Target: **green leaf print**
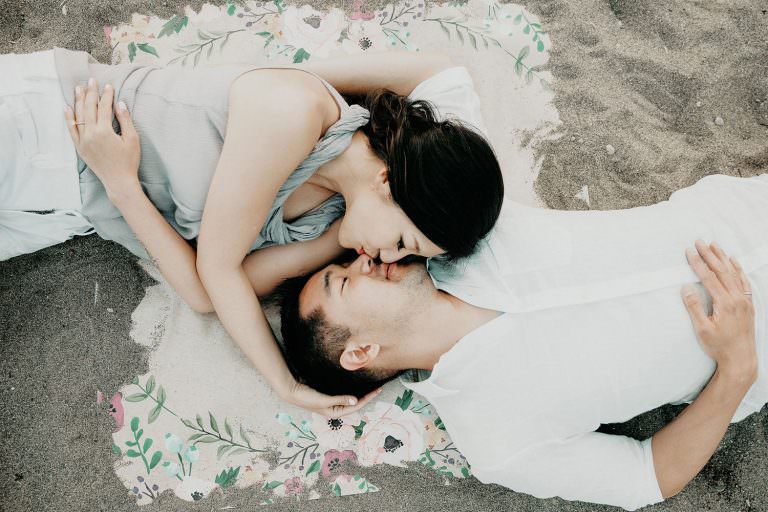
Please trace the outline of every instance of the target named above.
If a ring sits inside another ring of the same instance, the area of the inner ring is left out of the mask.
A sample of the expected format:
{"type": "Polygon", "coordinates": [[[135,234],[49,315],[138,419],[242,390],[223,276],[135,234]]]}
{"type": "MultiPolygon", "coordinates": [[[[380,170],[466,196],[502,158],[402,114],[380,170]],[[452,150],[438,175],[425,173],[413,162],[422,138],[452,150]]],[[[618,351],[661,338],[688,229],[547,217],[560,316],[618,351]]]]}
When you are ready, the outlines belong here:
{"type": "Polygon", "coordinates": [[[151,393],[154,389],[156,384],[155,377],[151,374],[147,381],[145,386],[146,392],[147,394],[151,394],[151,393]]]}
{"type": "Polygon", "coordinates": [[[162,457],[162,453],[159,451],[155,451],[151,459],[150,463],[149,468],[152,469],[159,463],[162,457]]]}
{"type": "Polygon", "coordinates": [[[214,431],[218,434],[219,433],[218,424],[215,418],[209,410],[209,420],[211,428],[214,431]]]}
{"type": "Polygon", "coordinates": [[[295,54],[294,53],[293,63],[300,63],[310,58],[310,53],[303,49],[303,48],[299,48],[301,49],[297,50],[295,54]]]}
{"type": "Polygon", "coordinates": [[[138,417],[133,417],[130,423],[130,427],[133,432],[136,432],[138,428],[139,422],[140,421],[138,417]]]}
{"type": "Polygon", "coordinates": [[[113,453],[114,453],[119,456],[123,455],[122,454],[121,449],[117,445],[113,443],[111,447],[113,453]]]}
{"type": "Polygon", "coordinates": [[[315,460],[310,466],[307,471],[306,474],[307,476],[314,472],[316,472],[320,470],[321,466],[321,464],[319,460],[315,460]]]}
{"type": "Polygon", "coordinates": [[[230,16],[234,15],[236,8],[235,4],[230,4],[227,10],[228,15],[230,16]]]}
{"type": "Polygon", "coordinates": [[[225,488],[233,485],[236,481],[237,477],[239,473],[240,468],[239,466],[236,468],[231,468],[227,470],[224,470],[216,476],[215,481],[221,488],[225,488]]]}
{"type": "Polygon", "coordinates": [[[124,398],[128,402],[138,402],[142,401],[148,397],[148,395],[144,393],[134,393],[124,398]]]}
{"type": "Polygon", "coordinates": [[[137,47],[134,41],[128,44],[128,54],[130,62],[133,62],[134,59],[137,51],[137,47]]]}
{"type": "Polygon", "coordinates": [[[272,482],[265,483],[263,489],[268,490],[270,490],[278,487],[284,484],[280,481],[270,481],[272,482]]]}
{"type": "Polygon", "coordinates": [[[142,43],[137,45],[139,49],[146,53],[148,53],[154,55],[154,56],[159,58],[159,56],[155,48],[150,45],[150,44],[146,43],[142,43]]]}

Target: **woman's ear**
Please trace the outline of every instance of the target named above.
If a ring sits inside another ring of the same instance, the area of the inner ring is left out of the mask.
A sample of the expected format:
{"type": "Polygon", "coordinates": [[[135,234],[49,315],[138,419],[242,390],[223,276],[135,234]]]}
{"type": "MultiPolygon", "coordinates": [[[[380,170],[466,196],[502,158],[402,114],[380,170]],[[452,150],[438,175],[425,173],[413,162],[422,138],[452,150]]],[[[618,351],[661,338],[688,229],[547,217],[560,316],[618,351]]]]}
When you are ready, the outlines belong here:
{"type": "Polygon", "coordinates": [[[354,371],[372,365],[380,352],[380,345],[375,343],[361,346],[347,346],[340,357],[340,365],[345,369],[349,371],[354,371]]]}
{"type": "Polygon", "coordinates": [[[372,188],[379,193],[384,197],[391,199],[391,193],[388,180],[388,170],[386,166],[384,166],[375,174],[373,185],[372,183],[372,188]]]}

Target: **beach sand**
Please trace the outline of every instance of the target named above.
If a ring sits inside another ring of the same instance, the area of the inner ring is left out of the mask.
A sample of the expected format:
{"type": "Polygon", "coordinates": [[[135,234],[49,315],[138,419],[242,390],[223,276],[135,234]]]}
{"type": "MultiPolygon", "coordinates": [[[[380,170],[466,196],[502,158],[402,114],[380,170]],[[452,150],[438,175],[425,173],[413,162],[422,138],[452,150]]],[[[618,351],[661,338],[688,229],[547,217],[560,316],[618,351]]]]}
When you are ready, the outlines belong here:
{"type": "MultiPolygon", "coordinates": [[[[527,8],[539,15],[555,41],[549,68],[554,76],[555,102],[563,123],[560,138],[540,144],[536,152],[544,159],[535,189],[550,208],[587,209],[587,203],[575,196],[588,185],[591,209],[623,208],[656,203],[707,174],[722,173],[746,176],[768,171],[768,5],[761,1],[675,1],[657,2],[562,0],[524,2],[527,8]]],[[[135,502],[115,474],[110,452],[112,421],[94,402],[96,388],[108,395],[134,376],[147,372],[147,352],[129,339],[130,317],[151,281],[124,248],[91,236],[0,263],[0,511],[136,510],[135,502]],[[95,298],[95,283],[99,283],[100,296],[95,298]]],[[[200,6],[201,2],[68,0],[68,15],[62,15],[58,1],[0,0],[0,52],[28,52],[58,46],[89,51],[102,62],[110,61],[101,26],[129,21],[132,11],[169,17],[184,5],[200,6]]],[[[376,466],[366,474],[384,490],[370,495],[302,503],[301,510],[581,511],[614,509],[553,499],[540,500],[472,479],[451,481],[450,486],[416,463],[405,479],[401,471],[376,466]]],[[[716,510],[768,510],[768,411],[764,410],[731,427],[710,463],[680,495],[648,510],[683,511],[716,510]]],[[[247,491],[229,489],[194,505],[165,495],[146,510],[250,510],[247,491]]],[[[682,407],[665,406],[622,425],[603,426],[602,431],[646,438],[673,418],[682,407]]],[[[278,501],[270,510],[297,510],[296,504],[278,501]]],[[[333,5],[349,8],[349,3],[312,3],[317,8],[333,5]]]]}

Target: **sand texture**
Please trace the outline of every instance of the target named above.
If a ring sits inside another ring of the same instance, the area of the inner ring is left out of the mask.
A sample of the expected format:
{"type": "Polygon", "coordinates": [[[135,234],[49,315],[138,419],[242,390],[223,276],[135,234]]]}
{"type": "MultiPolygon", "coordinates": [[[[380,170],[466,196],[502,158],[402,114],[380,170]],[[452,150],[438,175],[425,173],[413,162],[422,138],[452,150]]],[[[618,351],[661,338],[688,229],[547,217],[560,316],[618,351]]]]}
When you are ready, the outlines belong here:
{"type": "MultiPolygon", "coordinates": [[[[553,42],[546,70],[553,75],[554,103],[562,123],[549,140],[536,141],[531,148],[538,164],[534,190],[546,207],[569,209],[611,209],[653,204],[710,173],[748,176],[768,171],[768,5],[763,1],[640,1],[532,0],[522,4],[540,18],[553,42]]],[[[114,457],[109,450],[114,422],[94,400],[96,389],[109,396],[136,376],[148,373],[150,350],[130,340],[131,316],[154,281],[121,246],[89,236],[0,263],[0,511],[137,511],[136,503],[114,471],[114,457]]],[[[374,494],[300,503],[276,502],[270,510],[361,510],[550,511],[619,510],[556,499],[540,500],[471,479],[444,481],[416,462],[406,476],[396,468],[374,466],[364,473],[383,490],[374,494]]],[[[196,8],[203,2],[67,0],[67,15],[62,14],[59,0],[0,0],[0,52],[27,52],[59,46],[89,51],[102,62],[110,62],[110,49],[104,42],[102,26],[129,22],[133,11],[168,18],[188,4],[196,8]]],[[[685,511],[768,511],[768,411],[764,410],[730,427],[713,458],[679,496],[646,510],[685,511]]],[[[199,503],[188,503],[168,493],[142,510],[257,510],[247,490],[216,491],[199,503]]],[[[602,426],[601,431],[645,438],[673,419],[682,408],[668,405],[621,425],[602,426]]],[[[312,2],[317,10],[333,5],[349,10],[352,2],[312,2]]],[[[512,191],[512,197],[528,197],[527,190],[512,191]]]]}

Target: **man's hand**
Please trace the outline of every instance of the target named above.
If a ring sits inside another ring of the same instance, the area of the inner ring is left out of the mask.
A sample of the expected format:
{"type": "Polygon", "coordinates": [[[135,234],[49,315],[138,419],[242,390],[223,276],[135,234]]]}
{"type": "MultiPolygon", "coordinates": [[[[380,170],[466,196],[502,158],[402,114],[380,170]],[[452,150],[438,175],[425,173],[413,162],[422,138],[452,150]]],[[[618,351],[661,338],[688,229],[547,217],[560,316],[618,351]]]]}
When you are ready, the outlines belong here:
{"type": "Polygon", "coordinates": [[[666,498],[677,494],[702,469],[717,447],[742,400],[757,377],[757,363],[754,327],[754,310],[751,299],[751,289],[745,274],[735,258],[728,258],[716,244],[706,245],[702,240],[696,240],[696,251],[686,250],[686,256],[693,269],[713,299],[713,314],[707,317],[700,296],[690,284],[682,288],[683,299],[691,317],[694,329],[704,350],[718,363],[715,371],[706,386],[693,402],[676,418],[653,436],[652,445],[654,469],[662,496],[666,498]]]}
{"type": "Polygon", "coordinates": [[[691,248],[686,251],[687,258],[694,271],[712,298],[713,311],[711,316],[707,316],[700,297],[691,284],[682,288],[683,299],[691,317],[694,328],[704,350],[717,362],[718,370],[742,378],[751,383],[757,378],[757,361],[754,320],[755,314],[751,298],[751,289],[747,278],[738,262],[733,257],[729,258],[714,242],[709,247],[702,240],[696,240],[697,255],[691,248]]]}

